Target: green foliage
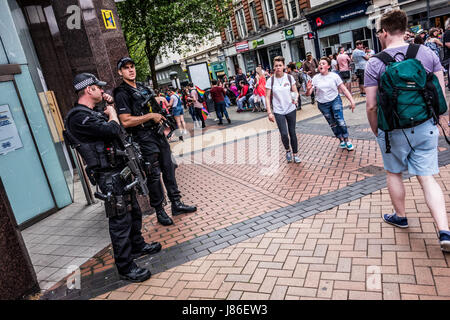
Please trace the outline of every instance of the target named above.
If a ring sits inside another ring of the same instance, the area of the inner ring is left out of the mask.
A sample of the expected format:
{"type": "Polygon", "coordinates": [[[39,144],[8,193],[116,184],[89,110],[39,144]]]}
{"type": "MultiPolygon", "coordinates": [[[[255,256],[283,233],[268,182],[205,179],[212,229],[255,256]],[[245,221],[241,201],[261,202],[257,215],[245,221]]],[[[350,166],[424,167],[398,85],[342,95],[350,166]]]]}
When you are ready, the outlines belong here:
{"type": "Polygon", "coordinates": [[[154,70],[155,60],[158,54],[163,55],[167,50],[182,53],[184,48],[191,47],[212,39],[219,33],[221,28],[225,26],[230,14],[231,0],[128,0],[116,3],[121,23],[131,57],[135,59],[140,79],[145,79],[150,72],[155,87],[157,87],[156,76],[154,70]]]}

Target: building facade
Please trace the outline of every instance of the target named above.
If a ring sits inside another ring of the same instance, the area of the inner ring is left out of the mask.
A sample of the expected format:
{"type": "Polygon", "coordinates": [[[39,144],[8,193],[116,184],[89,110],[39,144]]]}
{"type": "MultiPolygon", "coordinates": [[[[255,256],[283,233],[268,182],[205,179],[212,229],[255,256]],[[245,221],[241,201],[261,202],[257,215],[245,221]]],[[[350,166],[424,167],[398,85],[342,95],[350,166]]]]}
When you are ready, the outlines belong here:
{"type": "Polygon", "coordinates": [[[107,90],[111,91],[120,80],[116,70],[116,63],[121,56],[128,54],[113,0],[2,0],[0,6],[0,175],[17,221],[22,229],[68,205],[73,202],[73,159],[62,135],[63,124],[62,120],[76,100],[72,82],[73,76],[81,72],[89,72],[108,82],[107,90]]]}
{"type": "Polygon", "coordinates": [[[338,48],[342,46],[347,49],[355,48],[355,42],[361,39],[366,47],[374,48],[374,35],[368,23],[367,10],[372,3],[369,1],[347,0],[324,1],[322,0],[310,0],[310,8],[305,10],[305,14],[315,35],[315,46],[320,56],[325,56],[338,52],[338,48]]]}
{"type": "Polygon", "coordinates": [[[232,76],[236,74],[239,67],[246,73],[252,72],[259,65],[266,69],[272,68],[274,56],[283,56],[287,62],[298,62],[305,59],[307,51],[315,54],[314,42],[305,38],[310,29],[309,25],[302,11],[309,5],[309,1],[297,0],[234,0],[233,4],[232,13],[225,29],[221,32],[223,56],[226,62],[228,74],[232,76]]]}
{"type": "Polygon", "coordinates": [[[155,67],[157,74],[158,85],[163,88],[170,86],[185,87],[189,82],[189,76],[187,72],[187,65],[203,62],[207,62],[211,79],[219,79],[226,75],[228,75],[223,55],[221,49],[221,39],[218,34],[213,40],[205,42],[196,46],[192,46],[183,50],[183,54],[181,54],[169,51],[161,54],[157,57],[155,67]]]}

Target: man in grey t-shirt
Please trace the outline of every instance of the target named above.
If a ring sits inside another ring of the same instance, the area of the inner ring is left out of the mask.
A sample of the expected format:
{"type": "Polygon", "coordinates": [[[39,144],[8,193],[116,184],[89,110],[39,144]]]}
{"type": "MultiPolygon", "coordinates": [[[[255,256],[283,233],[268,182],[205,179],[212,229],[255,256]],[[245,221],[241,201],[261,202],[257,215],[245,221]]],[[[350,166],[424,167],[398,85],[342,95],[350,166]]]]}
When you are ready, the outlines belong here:
{"type": "MultiPolygon", "coordinates": [[[[440,243],[442,251],[450,253],[450,233],[443,192],[433,176],[439,172],[437,151],[439,132],[437,126],[430,120],[409,129],[397,129],[390,132],[384,132],[378,129],[377,116],[377,102],[376,98],[379,80],[385,69],[385,64],[376,57],[371,57],[367,64],[365,72],[365,85],[367,97],[366,102],[367,115],[371,128],[377,139],[383,158],[384,167],[386,171],[388,189],[394,209],[394,214],[384,214],[382,218],[385,222],[400,228],[407,228],[408,224],[405,209],[405,197],[406,193],[402,177],[402,172],[407,170],[411,174],[416,175],[425,195],[425,200],[439,230],[440,243]],[[386,153],[384,142],[387,133],[391,142],[391,153],[386,153]],[[406,142],[406,137],[410,142],[406,142]]],[[[384,51],[399,61],[403,59],[408,47],[403,38],[407,25],[407,17],[404,11],[398,10],[392,10],[382,15],[377,33],[376,33],[384,51]]],[[[433,72],[438,78],[443,91],[445,92],[444,84],[443,69],[436,55],[427,47],[421,45],[416,57],[423,65],[427,72],[433,72]]]]}
{"type": "Polygon", "coordinates": [[[364,72],[366,65],[366,64],[369,59],[369,55],[367,55],[364,49],[364,45],[362,41],[358,40],[355,44],[356,44],[356,48],[353,52],[352,54],[352,58],[355,64],[355,68],[356,72],[355,73],[358,79],[359,83],[360,93],[362,97],[365,97],[364,82],[364,72]]]}

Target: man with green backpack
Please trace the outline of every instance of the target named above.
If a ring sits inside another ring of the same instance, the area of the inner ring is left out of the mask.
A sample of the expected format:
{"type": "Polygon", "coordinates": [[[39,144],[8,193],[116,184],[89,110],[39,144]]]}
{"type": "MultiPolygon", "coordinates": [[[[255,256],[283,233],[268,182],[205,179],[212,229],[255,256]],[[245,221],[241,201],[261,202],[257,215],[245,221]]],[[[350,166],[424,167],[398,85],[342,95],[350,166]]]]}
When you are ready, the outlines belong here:
{"type": "Polygon", "coordinates": [[[411,174],[416,175],[425,195],[425,200],[438,227],[441,249],[445,252],[450,252],[450,234],[443,192],[433,176],[439,172],[438,163],[438,132],[439,116],[447,111],[447,106],[442,65],[436,55],[426,46],[405,44],[403,36],[407,28],[407,16],[402,10],[393,10],[383,14],[378,24],[377,36],[384,50],[371,58],[366,65],[365,78],[367,116],[372,130],[376,136],[381,151],[386,172],[388,189],[395,212],[391,214],[384,214],[382,218],[386,222],[400,228],[408,228],[408,223],[405,211],[405,189],[401,173],[406,170],[411,174]]]}

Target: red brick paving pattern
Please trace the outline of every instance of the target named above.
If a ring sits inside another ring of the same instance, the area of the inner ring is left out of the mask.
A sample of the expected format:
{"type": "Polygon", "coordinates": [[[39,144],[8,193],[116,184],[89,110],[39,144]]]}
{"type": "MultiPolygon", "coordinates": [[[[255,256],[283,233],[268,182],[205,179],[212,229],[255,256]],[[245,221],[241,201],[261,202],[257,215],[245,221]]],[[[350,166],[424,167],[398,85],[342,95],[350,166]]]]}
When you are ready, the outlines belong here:
{"type": "MultiPolygon", "coordinates": [[[[283,148],[279,142],[279,168],[276,174],[272,176],[261,175],[261,165],[253,154],[250,158],[248,154],[249,145],[257,141],[257,137],[250,138],[246,144],[246,154],[238,154],[236,162],[248,164],[181,164],[177,171],[177,178],[184,202],[198,205],[198,213],[174,217],[175,226],[165,227],[158,224],[155,216],[144,217],[143,234],[146,241],[159,241],[166,248],[193,238],[228,226],[285,206],[339,189],[371,175],[356,170],[367,165],[382,166],[382,160],[374,140],[353,140],[356,147],[354,152],[338,149],[336,138],[315,135],[299,134],[299,150],[303,162],[299,165],[285,163],[283,148]]],[[[113,263],[112,250],[108,247],[82,266],[81,271],[84,276],[111,268],[113,263]]],[[[278,132],[272,132],[268,137],[279,139],[278,132]]],[[[166,209],[170,214],[170,205],[166,209]]]]}
{"type": "MultiPolygon", "coordinates": [[[[381,214],[392,209],[387,189],[383,189],[362,198],[226,248],[205,257],[184,264],[156,275],[142,284],[133,284],[102,295],[96,299],[286,299],[376,299],[429,300],[450,299],[450,254],[443,254],[439,247],[435,228],[417,179],[413,178],[406,182],[407,200],[406,206],[410,227],[406,229],[399,229],[382,222],[381,214]]],[[[450,164],[442,169],[437,179],[444,191],[447,202],[450,198],[450,186],[447,182],[450,178],[450,164]]]]}
{"type": "MultiPolygon", "coordinates": [[[[268,212],[336,190],[363,179],[369,175],[355,170],[370,164],[382,166],[381,157],[377,152],[376,141],[358,140],[353,141],[356,147],[355,151],[351,152],[337,148],[337,139],[325,136],[299,134],[299,149],[302,160],[301,164],[286,164],[283,148],[279,142],[279,169],[271,176],[261,174],[261,165],[265,160],[254,159],[259,155],[248,156],[249,145],[257,142],[257,137],[250,138],[245,148],[246,154],[236,152],[235,157],[236,164],[181,164],[176,172],[178,184],[183,196],[183,201],[188,204],[195,204],[199,207],[197,213],[173,217],[175,224],[166,228],[157,223],[156,216],[145,217],[143,221],[143,234],[146,241],[159,241],[165,248],[268,212]]],[[[83,276],[103,270],[112,265],[112,248],[100,253],[80,267],[83,276]]],[[[280,139],[278,132],[272,132],[268,138],[280,139]]],[[[192,155],[190,160],[199,159],[197,155],[192,155]]],[[[227,146],[221,147],[224,155],[227,146]]],[[[170,205],[166,209],[170,215],[170,205]]]]}

